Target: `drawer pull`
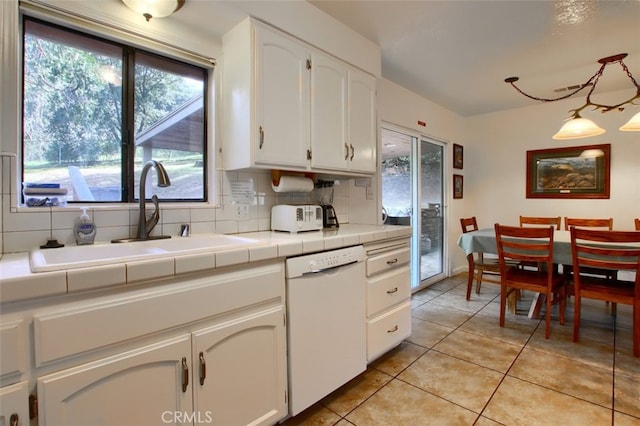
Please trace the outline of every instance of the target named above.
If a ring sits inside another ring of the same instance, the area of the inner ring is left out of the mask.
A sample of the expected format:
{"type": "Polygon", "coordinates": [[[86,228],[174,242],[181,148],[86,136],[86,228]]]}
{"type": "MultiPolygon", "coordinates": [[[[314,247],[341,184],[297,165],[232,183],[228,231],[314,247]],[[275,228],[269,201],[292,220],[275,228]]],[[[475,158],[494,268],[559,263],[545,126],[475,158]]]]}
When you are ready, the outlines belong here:
{"type": "Polygon", "coordinates": [[[199,377],[200,385],[204,385],[204,383],[206,376],[206,365],[203,352],[199,353],[200,373],[199,377]]]}
{"type": "Polygon", "coordinates": [[[182,388],[183,394],[187,390],[189,382],[189,370],[186,357],[182,357],[182,388]]]}
{"type": "Polygon", "coordinates": [[[398,288],[396,287],[392,289],[387,291],[387,294],[391,294],[390,295],[395,293],[398,292],[398,288]]]}
{"type": "Polygon", "coordinates": [[[397,331],[398,331],[399,328],[398,325],[395,325],[392,329],[388,330],[387,329],[387,333],[393,333],[397,331]]]}
{"type": "Polygon", "coordinates": [[[260,126],[259,129],[259,149],[262,149],[264,142],[264,130],[262,126],[260,126]]]}
{"type": "Polygon", "coordinates": [[[17,413],[13,413],[10,417],[10,426],[19,426],[19,416],[17,413]]]}
{"type": "Polygon", "coordinates": [[[386,262],[388,265],[392,265],[398,262],[398,258],[395,258],[386,262]]]}

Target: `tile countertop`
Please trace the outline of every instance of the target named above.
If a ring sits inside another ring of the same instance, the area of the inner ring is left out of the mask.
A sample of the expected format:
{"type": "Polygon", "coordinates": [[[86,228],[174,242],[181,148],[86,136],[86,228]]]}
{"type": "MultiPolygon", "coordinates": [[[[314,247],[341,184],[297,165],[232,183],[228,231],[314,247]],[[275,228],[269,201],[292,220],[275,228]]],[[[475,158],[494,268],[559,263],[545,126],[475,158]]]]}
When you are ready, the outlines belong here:
{"type": "Polygon", "coordinates": [[[260,240],[261,244],[247,247],[233,248],[226,247],[217,251],[188,254],[142,260],[126,261],[111,264],[77,269],[49,272],[31,273],[28,252],[4,254],[0,260],[0,303],[6,303],[41,297],[121,285],[239,264],[293,256],[378,241],[390,238],[407,237],[411,236],[411,228],[407,226],[387,225],[358,225],[346,224],[335,230],[314,231],[296,234],[269,231],[233,234],[239,236],[260,240]]]}

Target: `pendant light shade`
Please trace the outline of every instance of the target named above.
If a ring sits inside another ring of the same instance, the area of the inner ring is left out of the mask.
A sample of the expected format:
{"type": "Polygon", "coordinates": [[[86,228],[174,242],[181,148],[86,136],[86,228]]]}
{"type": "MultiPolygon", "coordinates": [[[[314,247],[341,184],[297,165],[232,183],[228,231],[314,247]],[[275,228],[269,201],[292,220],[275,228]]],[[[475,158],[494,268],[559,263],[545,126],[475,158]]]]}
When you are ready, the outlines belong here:
{"type": "Polygon", "coordinates": [[[606,131],[598,126],[591,120],[580,117],[568,120],[552,138],[556,140],[576,139],[600,135],[605,133],[606,131]]]}
{"type": "Polygon", "coordinates": [[[626,124],[619,128],[619,130],[624,131],[640,131],[640,112],[637,112],[626,124]]]}
{"type": "Polygon", "coordinates": [[[144,16],[148,22],[152,17],[159,18],[168,16],[180,9],[184,4],[186,0],[122,0],[124,4],[134,11],[144,16]]]}

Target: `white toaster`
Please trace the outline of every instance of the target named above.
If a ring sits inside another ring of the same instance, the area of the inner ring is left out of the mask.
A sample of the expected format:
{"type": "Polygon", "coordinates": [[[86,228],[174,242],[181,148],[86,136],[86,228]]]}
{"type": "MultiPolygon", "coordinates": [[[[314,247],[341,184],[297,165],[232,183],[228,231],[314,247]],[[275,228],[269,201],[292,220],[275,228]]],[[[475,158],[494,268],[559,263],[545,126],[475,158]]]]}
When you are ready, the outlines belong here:
{"type": "Polygon", "coordinates": [[[317,205],[277,205],[272,207],[271,218],[271,231],[281,231],[293,233],[321,230],[323,227],[323,217],[322,208],[317,205]]]}

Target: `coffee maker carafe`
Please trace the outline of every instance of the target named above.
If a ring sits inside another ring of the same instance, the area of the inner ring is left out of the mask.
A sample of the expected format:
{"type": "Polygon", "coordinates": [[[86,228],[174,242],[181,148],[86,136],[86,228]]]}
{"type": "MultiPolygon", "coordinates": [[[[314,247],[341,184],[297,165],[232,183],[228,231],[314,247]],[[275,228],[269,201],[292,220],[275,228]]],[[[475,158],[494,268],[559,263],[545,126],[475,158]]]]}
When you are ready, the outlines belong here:
{"type": "Polygon", "coordinates": [[[333,201],[333,191],[334,181],[324,181],[320,180],[315,183],[315,188],[314,190],[317,203],[322,207],[323,215],[323,228],[338,228],[339,224],[336,212],[332,205],[333,201]]]}

